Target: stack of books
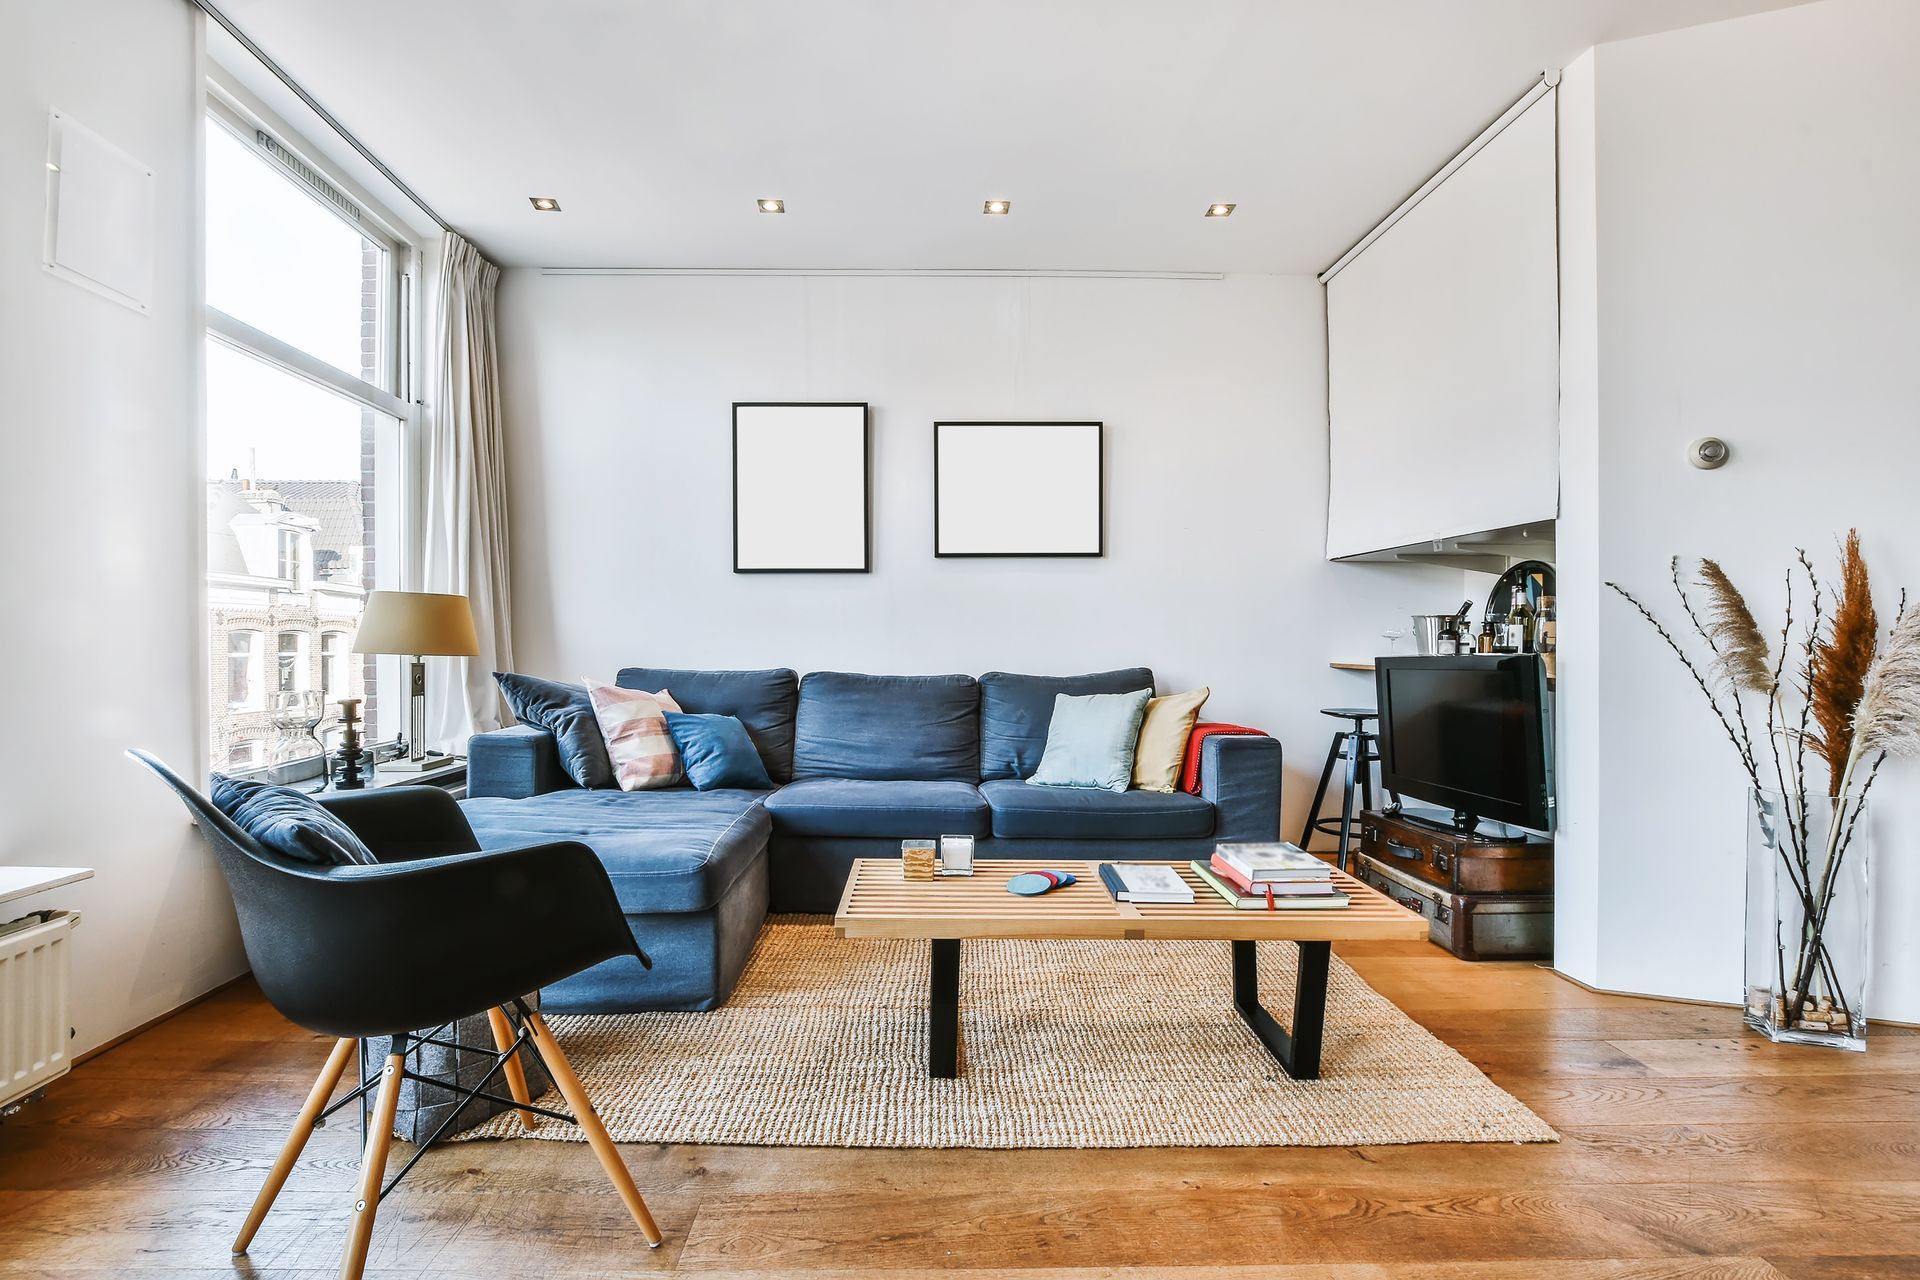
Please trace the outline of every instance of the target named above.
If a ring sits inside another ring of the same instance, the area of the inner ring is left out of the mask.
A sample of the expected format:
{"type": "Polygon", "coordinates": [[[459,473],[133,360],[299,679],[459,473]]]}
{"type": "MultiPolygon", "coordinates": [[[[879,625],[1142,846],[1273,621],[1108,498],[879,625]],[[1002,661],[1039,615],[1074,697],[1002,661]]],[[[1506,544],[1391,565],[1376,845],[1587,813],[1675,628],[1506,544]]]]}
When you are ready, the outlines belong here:
{"type": "Polygon", "coordinates": [[[1209,861],[1194,860],[1189,864],[1194,873],[1236,909],[1259,910],[1325,909],[1346,907],[1350,899],[1333,885],[1331,865],[1293,844],[1283,843],[1219,843],[1209,861]]]}
{"type": "Polygon", "coordinates": [[[1172,866],[1154,864],[1104,863],[1099,866],[1100,878],[1113,898],[1121,902],[1191,904],[1196,900],[1193,889],[1172,866]]]}

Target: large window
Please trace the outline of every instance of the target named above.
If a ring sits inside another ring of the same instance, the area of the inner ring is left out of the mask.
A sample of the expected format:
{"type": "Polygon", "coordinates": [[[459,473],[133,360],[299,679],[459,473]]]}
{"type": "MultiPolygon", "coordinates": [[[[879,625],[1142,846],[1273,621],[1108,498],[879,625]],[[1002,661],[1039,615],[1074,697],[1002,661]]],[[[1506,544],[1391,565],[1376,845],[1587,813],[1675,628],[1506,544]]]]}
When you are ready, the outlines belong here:
{"type": "Polygon", "coordinates": [[[314,750],[309,725],[338,717],[341,698],[360,698],[374,737],[392,737],[391,715],[381,712],[379,662],[350,652],[367,593],[396,569],[402,523],[401,431],[408,416],[403,308],[411,250],[294,141],[268,133],[222,96],[209,109],[206,152],[208,625],[215,666],[209,688],[209,764],[215,769],[285,769],[314,750]]]}

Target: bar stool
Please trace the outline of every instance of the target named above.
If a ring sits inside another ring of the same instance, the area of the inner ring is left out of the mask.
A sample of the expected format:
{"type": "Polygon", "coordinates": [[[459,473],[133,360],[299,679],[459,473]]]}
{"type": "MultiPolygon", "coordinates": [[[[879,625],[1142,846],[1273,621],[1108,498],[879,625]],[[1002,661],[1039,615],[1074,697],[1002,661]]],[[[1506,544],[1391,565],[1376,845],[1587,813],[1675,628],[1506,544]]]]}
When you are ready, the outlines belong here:
{"type": "Polygon", "coordinates": [[[1372,765],[1380,760],[1377,735],[1367,728],[1367,722],[1377,719],[1376,710],[1360,708],[1323,708],[1320,714],[1352,722],[1352,728],[1336,732],[1299,841],[1301,848],[1309,848],[1315,832],[1339,837],[1339,866],[1342,871],[1348,870],[1356,814],[1354,804],[1357,788],[1364,810],[1373,807],[1372,765]],[[1347,762],[1340,817],[1318,818],[1337,763],[1343,759],[1347,762]]]}

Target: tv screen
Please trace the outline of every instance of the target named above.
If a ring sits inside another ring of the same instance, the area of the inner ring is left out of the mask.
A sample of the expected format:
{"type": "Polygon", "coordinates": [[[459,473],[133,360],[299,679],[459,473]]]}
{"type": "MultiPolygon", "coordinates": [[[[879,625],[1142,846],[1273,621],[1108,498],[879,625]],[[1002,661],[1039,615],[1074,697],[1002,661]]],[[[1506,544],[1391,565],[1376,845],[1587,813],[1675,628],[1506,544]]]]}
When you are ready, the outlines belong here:
{"type": "Polygon", "coordinates": [[[1551,825],[1549,761],[1544,677],[1537,655],[1382,658],[1377,663],[1382,783],[1390,792],[1446,807],[1468,821],[1488,819],[1543,831],[1551,825]]]}

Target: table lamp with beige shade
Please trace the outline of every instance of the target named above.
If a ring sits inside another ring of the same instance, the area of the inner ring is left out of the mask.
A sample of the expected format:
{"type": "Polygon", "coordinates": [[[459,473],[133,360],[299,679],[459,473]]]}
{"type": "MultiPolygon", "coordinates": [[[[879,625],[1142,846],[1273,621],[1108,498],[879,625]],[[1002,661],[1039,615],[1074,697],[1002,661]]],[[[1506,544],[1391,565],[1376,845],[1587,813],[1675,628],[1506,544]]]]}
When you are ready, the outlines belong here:
{"type": "Polygon", "coordinates": [[[469,601],[462,595],[377,589],[369,594],[352,647],[353,653],[410,656],[409,695],[410,710],[408,756],[383,767],[398,771],[423,771],[448,764],[450,757],[428,755],[425,745],[425,656],[478,657],[479,647],[469,601]]]}

